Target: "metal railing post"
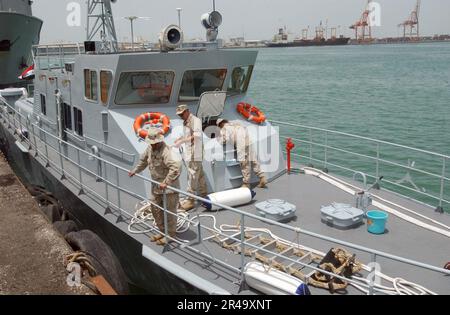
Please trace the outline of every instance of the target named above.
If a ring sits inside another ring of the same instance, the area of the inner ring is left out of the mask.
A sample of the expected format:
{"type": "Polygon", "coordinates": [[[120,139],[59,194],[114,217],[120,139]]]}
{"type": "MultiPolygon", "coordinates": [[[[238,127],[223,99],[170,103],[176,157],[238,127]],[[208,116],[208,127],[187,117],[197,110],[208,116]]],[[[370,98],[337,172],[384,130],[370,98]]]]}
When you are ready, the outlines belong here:
{"type": "Polygon", "coordinates": [[[244,246],[245,240],[245,215],[243,214],[241,214],[241,233],[240,237],[241,245],[241,269],[240,267],[241,273],[241,283],[244,283],[245,279],[244,280],[244,276],[245,256],[245,244],[244,246]]]}
{"type": "Polygon", "coordinates": [[[312,164],[312,129],[309,129],[309,152],[310,164],[312,164]]]}
{"type": "Polygon", "coordinates": [[[106,205],[105,214],[111,212],[109,200],[109,189],[107,172],[106,165],[105,166],[105,172],[104,177],[105,181],[105,193],[106,205]]]}
{"type": "Polygon", "coordinates": [[[374,287],[376,279],[376,262],[377,256],[374,252],[372,255],[372,259],[370,275],[369,290],[369,295],[374,295],[374,287]]]}
{"type": "Polygon", "coordinates": [[[64,169],[63,162],[62,152],[61,145],[61,141],[62,140],[58,139],[58,152],[60,160],[61,170],[62,174],[61,176],[61,180],[65,179],[64,169]]]}
{"type": "Polygon", "coordinates": [[[163,192],[163,199],[164,217],[164,235],[166,239],[166,244],[170,243],[169,242],[168,237],[169,237],[168,232],[168,216],[167,199],[167,194],[165,189],[163,192]]]}
{"type": "Polygon", "coordinates": [[[120,214],[122,213],[121,200],[120,190],[119,175],[119,169],[116,165],[115,170],[116,168],[116,177],[117,191],[117,195],[118,205],[120,213],[120,214]]]}
{"type": "Polygon", "coordinates": [[[32,130],[34,143],[35,149],[35,157],[37,157],[39,153],[38,152],[39,150],[38,149],[36,137],[35,131],[33,123],[31,123],[32,130]]]}
{"type": "Polygon", "coordinates": [[[328,132],[325,132],[325,149],[324,164],[324,168],[327,169],[328,157],[328,132]]]}
{"type": "Polygon", "coordinates": [[[377,158],[376,156],[376,178],[378,179],[380,177],[379,172],[379,168],[380,152],[380,145],[381,144],[377,143],[376,154],[377,158]]]}
{"type": "Polygon", "coordinates": [[[440,213],[444,213],[443,205],[444,191],[445,181],[446,163],[446,159],[447,158],[443,157],[442,169],[441,180],[440,191],[439,204],[436,210],[436,211],[440,213]]]}
{"type": "Polygon", "coordinates": [[[45,147],[46,164],[46,167],[49,167],[50,165],[49,159],[48,146],[47,141],[44,141],[45,147]]]}
{"type": "Polygon", "coordinates": [[[82,175],[81,165],[80,156],[80,151],[77,147],[76,152],[77,150],[77,161],[78,175],[80,186],[79,195],[83,194],[84,192],[83,188],[82,175]]]}

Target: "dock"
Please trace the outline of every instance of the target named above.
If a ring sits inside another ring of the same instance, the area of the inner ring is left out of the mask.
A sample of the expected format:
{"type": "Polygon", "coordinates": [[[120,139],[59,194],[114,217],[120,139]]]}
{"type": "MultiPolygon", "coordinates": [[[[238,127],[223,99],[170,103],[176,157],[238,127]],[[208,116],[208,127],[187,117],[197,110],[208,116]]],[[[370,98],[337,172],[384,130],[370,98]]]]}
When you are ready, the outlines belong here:
{"type": "Polygon", "coordinates": [[[93,294],[85,285],[70,287],[66,281],[68,274],[64,265],[64,258],[73,251],[61,235],[56,231],[40,210],[37,203],[18,179],[1,153],[0,155],[0,295],[14,295],[18,294],[31,295],[39,294],[64,295],[88,295],[93,294]]]}

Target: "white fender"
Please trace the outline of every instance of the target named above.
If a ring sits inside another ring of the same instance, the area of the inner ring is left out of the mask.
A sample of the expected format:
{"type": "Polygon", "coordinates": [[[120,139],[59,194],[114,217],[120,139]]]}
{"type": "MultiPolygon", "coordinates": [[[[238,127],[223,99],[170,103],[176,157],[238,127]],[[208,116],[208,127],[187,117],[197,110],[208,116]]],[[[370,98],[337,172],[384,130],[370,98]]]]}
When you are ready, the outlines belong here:
{"type": "Polygon", "coordinates": [[[244,269],[245,282],[252,288],[269,295],[300,295],[297,291],[305,291],[309,292],[306,285],[299,279],[279,270],[265,266],[259,262],[249,262],[244,269]]]}

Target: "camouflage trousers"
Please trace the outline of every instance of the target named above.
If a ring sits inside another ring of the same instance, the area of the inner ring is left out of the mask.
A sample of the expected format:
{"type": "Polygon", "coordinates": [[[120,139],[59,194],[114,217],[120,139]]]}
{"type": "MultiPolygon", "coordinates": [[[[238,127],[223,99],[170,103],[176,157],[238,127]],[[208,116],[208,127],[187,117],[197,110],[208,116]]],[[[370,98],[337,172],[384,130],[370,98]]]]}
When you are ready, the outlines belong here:
{"type": "Polygon", "coordinates": [[[190,194],[198,195],[202,197],[206,196],[208,192],[207,189],[206,181],[204,172],[202,162],[196,161],[190,161],[188,164],[188,183],[187,192],[192,193],[190,194]]]}
{"type": "Polygon", "coordinates": [[[251,170],[253,169],[254,173],[259,177],[263,176],[263,173],[260,166],[255,153],[250,146],[248,146],[244,148],[245,152],[238,152],[238,156],[244,156],[244,159],[240,162],[243,178],[243,184],[247,184],[246,185],[250,184],[251,178],[251,170]]]}
{"type": "MultiPolygon", "coordinates": [[[[178,208],[179,198],[179,194],[166,194],[166,199],[167,211],[168,233],[170,237],[176,237],[177,221],[177,216],[176,216],[178,208]]],[[[151,208],[153,216],[155,220],[157,227],[163,235],[165,233],[164,224],[164,211],[153,205],[151,208]]],[[[160,207],[164,209],[164,195],[155,194],[151,201],[160,207]]]]}

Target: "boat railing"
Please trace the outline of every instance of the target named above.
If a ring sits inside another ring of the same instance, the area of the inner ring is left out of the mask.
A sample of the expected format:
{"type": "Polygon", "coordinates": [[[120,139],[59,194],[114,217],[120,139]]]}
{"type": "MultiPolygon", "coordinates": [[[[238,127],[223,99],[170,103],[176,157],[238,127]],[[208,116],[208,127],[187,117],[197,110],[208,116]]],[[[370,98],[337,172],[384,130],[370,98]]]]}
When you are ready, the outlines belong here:
{"type": "Polygon", "coordinates": [[[297,145],[296,149],[290,154],[298,160],[301,164],[305,164],[351,178],[354,173],[361,172],[375,181],[382,177],[381,184],[385,190],[389,190],[393,192],[426,205],[441,213],[445,211],[450,212],[450,156],[395,143],[347,133],[280,121],[270,121],[275,125],[280,126],[281,138],[286,140],[290,137],[297,145]]]}
{"type": "MultiPolygon", "coordinates": [[[[423,271],[427,270],[450,276],[450,271],[430,265],[351,243],[342,241],[323,235],[260,217],[244,211],[204,199],[174,187],[168,187],[167,189],[180,195],[192,198],[201,203],[210,203],[222,209],[227,210],[234,214],[239,221],[237,233],[230,235],[219,229],[206,226],[199,215],[181,218],[197,229],[197,240],[192,243],[188,243],[170,237],[167,230],[167,223],[168,215],[173,215],[167,209],[167,191],[163,194],[164,206],[160,208],[164,213],[165,231],[160,231],[167,238],[205,259],[211,265],[216,264],[235,272],[240,281],[244,282],[244,267],[249,259],[246,255],[246,249],[252,249],[262,253],[269,254],[272,259],[281,259],[286,262],[307,268],[353,284],[358,287],[363,289],[366,294],[386,293],[381,287],[376,285],[376,263],[381,257],[404,264],[415,266],[423,271]],[[301,250],[300,240],[307,236],[330,243],[334,246],[339,245],[370,254],[371,258],[370,276],[367,281],[362,282],[352,278],[347,278],[322,269],[300,259],[294,259],[285,255],[281,252],[251,243],[247,239],[249,227],[246,223],[251,220],[278,227],[287,231],[292,235],[286,239],[297,240],[291,243],[301,250]],[[239,266],[232,265],[225,260],[212,255],[206,245],[201,250],[195,246],[206,242],[202,236],[206,232],[212,234],[216,238],[222,237],[239,245],[240,262],[239,266]]],[[[40,158],[45,166],[52,169],[60,175],[62,180],[68,180],[79,189],[79,195],[84,194],[105,205],[105,216],[109,214],[115,215],[117,224],[135,219],[134,204],[124,202],[124,195],[134,198],[138,202],[149,201],[147,196],[143,196],[126,188],[121,183],[121,178],[128,177],[129,170],[65,141],[41,128],[6,103],[7,108],[0,110],[0,120],[6,128],[12,129],[17,141],[24,143],[33,151],[36,158],[40,158]],[[87,157],[109,167],[115,175],[115,179],[106,177],[107,171],[104,175],[93,171],[82,165],[81,161],[82,157],[87,157]],[[73,159],[66,153],[69,148],[75,152],[73,159]],[[25,128],[28,132],[28,136],[24,136],[21,132],[25,128]],[[104,195],[98,188],[104,184],[104,195]],[[116,196],[111,195],[111,188],[116,196]],[[66,163],[72,166],[67,168],[66,163]]],[[[152,179],[136,174],[136,179],[152,185],[160,184],[152,179]]],[[[140,227],[158,232],[156,228],[148,222],[140,221],[140,227]]]]}
{"type": "Polygon", "coordinates": [[[46,70],[59,69],[64,68],[66,63],[74,62],[76,56],[79,55],[84,54],[84,44],[74,43],[72,44],[63,44],[41,45],[37,45],[33,46],[33,57],[37,68],[42,70],[46,70]]]}
{"type": "Polygon", "coordinates": [[[136,154],[134,154],[127,152],[123,149],[120,149],[113,146],[107,144],[90,136],[84,135],[84,138],[89,141],[94,143],[99,146],[103,150],[107,149],[107,150],[115,152],[116,155],[121,157],[122,160],[126,160],[130,162],[130,163],[134,163],[135,162],[136,154]]]}

